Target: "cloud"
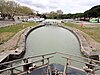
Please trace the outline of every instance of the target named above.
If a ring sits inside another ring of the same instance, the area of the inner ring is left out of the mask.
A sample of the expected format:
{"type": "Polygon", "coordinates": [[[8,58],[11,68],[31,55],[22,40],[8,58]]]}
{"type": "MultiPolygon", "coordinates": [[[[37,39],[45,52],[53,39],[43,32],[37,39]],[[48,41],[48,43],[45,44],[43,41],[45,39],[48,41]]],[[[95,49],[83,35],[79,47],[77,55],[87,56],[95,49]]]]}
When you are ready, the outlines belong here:
{"type": "Polygon", "coordinates": [[[45,9],[47,7],[45,5],[41,4],[37,4],[33,3],[32,5],[36,7],[37,8],[45,9]]]}
{"type": "Polygon", "coordinates": [[[100,4],[100,0],[82,0],[84,1],[80,1],[80,3],[78,3],[84,6],[92,6],[100,4]]]}
{"type": "Polygon", "coordinates": [[[100,5],[100,0],[14,0],[20,3],[21,5],[25,5],[30,7],[35,10],[37,10],[41,12],[48,12],[58,10],[56,9],[61,9],[61,10],[65,12],[63,13],[78,13],[83,12],[87,10],[96,5],[100,5]]]}

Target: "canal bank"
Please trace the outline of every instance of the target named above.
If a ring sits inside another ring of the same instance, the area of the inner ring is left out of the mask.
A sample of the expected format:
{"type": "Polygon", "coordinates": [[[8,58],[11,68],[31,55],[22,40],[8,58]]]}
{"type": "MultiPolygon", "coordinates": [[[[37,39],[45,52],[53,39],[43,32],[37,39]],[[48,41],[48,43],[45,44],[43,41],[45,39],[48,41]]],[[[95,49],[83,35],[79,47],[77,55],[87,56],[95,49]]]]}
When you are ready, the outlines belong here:
{"type": "MultiPolygon", "coordinates": [[[[80,31],[76,29],[74,29],[61,25],[59,27],[62,27],[62,28],[66,29],[72,32],[76,37],[78,40],[80,44],[80,50],[84,56],[86,56],[86,57],[93,57],[96,58],[98,60],[100,59],[98,58],[100,54],[99,54],[99,52],[96,51],[96,48],[93,45],[92,46],[87,42],[87,40],[83,37],[82,33],[80,33],[80,31]]],[[[34,30],[33,28],[30,32],[34,30]]],[[[91,37],[89,37],[91,39],[91,37]]],[[[39,27],[36,27],[39,28],[39,27]]],[[[81,31],[81,32],[83,32],[81,31]]],[[[42,27],[42,26],[41,27],[42,27]]]]}
{"type": "Polygon", "coordinates": [[[89,57],[87,58],[92,58],[98,60],[100,60],[99,55],[100,57],[100,43],[97,42],[93,39],[87,34],[82,31],[79,30],[75,28],[71,28],[67,26],[63,26],[69,30],[76,36],[79,41],[81,49],[80,50],[84,56],[89,57]]]}
{"type": "Polygon", "coordinates": [[[16,59],[23,57],[26,50],[26,41],[27,37],[32,30],[38,28],[36,27],[41,27],[41,25],[38,26],[30,27],[24,29],[20,31],[14,36],[9,40],[3,44],[1,46],[0,44],[0,48],[2,51],[0,53],[0,63],[5,62],[9,60],[16,59]]]}
{"type": "MultiPolygon", "coordinates": [[[[34,30],[40,27],[46,26],[44,25],[40,25],[38,26],[26,28],[24,32],[21,34],[20,39],[18,43],[18,48],[16,50],[12,50],[7,52],[0,53],[0,60],[1,62],[7,58],[8,60],[11,56],[12,59],[12,56],[14,60],[14,58],[18,58],[23,57],[21,56],[25,53],[26,49],[26,40],[29,34],[34,30]],[[5,56],[5,57],[4,58],[4,56],[5,56]]],[[[91,56],[91,52],[92,50],[89,45],[89,44],[85,42],[87,42],[83,36],[79,33],[78,34],[78,30],[76,30],[76,31],[71,29],[67,27],[62,26],[58,26],[64,28],[72,32],[73,34],[74,32],[74,34],[77,38],[79,41],[81,48],[82,49],[80,49],[83,54],[88,57],[91,56]]]]}

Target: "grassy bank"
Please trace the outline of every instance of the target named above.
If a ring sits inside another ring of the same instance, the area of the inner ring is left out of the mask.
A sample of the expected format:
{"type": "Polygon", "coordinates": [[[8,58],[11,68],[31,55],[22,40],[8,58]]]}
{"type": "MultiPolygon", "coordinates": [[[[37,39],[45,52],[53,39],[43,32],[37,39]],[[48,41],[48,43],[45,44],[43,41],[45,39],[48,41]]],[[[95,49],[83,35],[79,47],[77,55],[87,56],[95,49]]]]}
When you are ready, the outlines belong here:
{"type": "Polygon", "coordinates": [[[7,41],[18,32],[25,28],[32,26],[34,26],[38,24],[36,23],[31,23],[28,22],[24,23],[11,26],[0,28],[0,44],[2,44],[7,41]]]}
{"type": "Polygon", "coordinates": [[[95,25],[95,27],[87,26],[89,27],[86,26],[80,27],[80,25],[71,23],[65,23],[65,26],[70,26],[68,27],[76,28],[86,33],[90,36],[96,41],[100,43],[100,25],[95,25]]]}

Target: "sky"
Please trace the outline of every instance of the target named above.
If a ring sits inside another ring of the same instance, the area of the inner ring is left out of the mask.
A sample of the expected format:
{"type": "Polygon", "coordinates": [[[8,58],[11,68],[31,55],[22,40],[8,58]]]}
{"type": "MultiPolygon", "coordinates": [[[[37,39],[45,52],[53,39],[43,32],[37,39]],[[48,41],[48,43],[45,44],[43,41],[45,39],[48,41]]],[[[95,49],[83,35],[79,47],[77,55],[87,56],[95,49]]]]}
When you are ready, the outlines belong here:
{"type": "Polygon", "coordinates": [[[74,14],[72,13],[82,13],[86,11],[87,10],[88,10],[94,6],[99,5],[100,5],[100,0],[14,0],[17,2],[21,4],[22,5],[24,5],[30,7],[30,8],[35,10],[38,11],[40,12],[38,13],[43,13],[52,11],[61,10],[66,14],[70,13],[74,14]]]}

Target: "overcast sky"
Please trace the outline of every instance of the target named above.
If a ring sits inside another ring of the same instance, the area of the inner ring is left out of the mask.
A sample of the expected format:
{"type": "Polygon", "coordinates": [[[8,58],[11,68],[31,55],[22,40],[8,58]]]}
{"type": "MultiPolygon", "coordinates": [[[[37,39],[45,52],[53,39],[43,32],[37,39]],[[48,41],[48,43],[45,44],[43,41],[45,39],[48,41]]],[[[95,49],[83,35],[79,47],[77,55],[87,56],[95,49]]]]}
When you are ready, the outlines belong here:
{"type": "Polygon", "coordinates": [[[91,8],[96,5],[100,5],[100,0],[14,0],[16,1],[22,5],[25,5],[35,10],[39,11],[39,13],[46,12],[55,11],[59,9],[63,11],[63,12],[67,14],[68,13],[78,13],[83,12],[91,8]]]}

